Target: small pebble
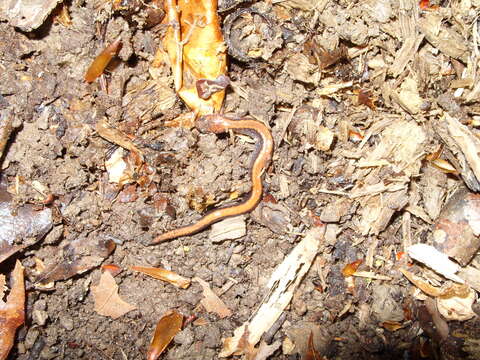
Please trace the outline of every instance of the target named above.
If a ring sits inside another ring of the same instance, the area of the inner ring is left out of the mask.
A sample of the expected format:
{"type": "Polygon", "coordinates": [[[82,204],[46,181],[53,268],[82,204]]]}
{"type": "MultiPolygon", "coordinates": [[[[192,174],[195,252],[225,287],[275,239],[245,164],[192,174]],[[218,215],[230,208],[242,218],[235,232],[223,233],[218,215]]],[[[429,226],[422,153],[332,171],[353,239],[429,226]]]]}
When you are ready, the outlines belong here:
{"type": "Polygon", "coordinates": [[[69,316],[65,315],[67,316],[62,316],[60,319],[60,323],[62,327],[69,331],[73,330],[74,326],[74,324],[73,319],[69,316]]]}
{"type": "Polygon", "coordinates": [[[30,349],[32,347],[40,333],[38,328],[30,328],[28,331],[24,341],[24,345],[26,349],[30,349]]]}
{"type": "Polygon", "coordinates": [[[174,343],[184,345],[188,346],[192,344],[194,340],[194,334],[192,330],[192,329],[187,327],[187,328],[177,334],[174,338],[174,343]]]}
{"type": "Polygon", "coordinates": [[[42,310],[33,310],[32,314],[32,318],[34,323],[39,325],[40,326],[44,326],[48,317],[48,315],[46,311],[42,310]]]}

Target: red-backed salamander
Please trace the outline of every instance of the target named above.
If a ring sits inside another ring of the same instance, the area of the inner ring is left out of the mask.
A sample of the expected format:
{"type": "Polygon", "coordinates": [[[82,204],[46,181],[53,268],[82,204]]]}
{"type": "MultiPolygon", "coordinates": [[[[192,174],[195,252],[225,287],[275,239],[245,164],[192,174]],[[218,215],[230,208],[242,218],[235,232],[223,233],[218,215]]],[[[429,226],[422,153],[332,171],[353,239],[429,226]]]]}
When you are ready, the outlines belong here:
{"type": "Polygon", "coordinates": [[[182,236],[190,235],[200,231],[212,224],[228,217],[234,216],[250,212],[257,206],[261,199],[263,191],[262,176],[271,161],[273,150],[273,139],[270,130],[262,123],[256,120],[250,119],[231,119],[219,114],[201,116],[196,123],[197,128],[200,132],[205,133],[211,132],[217,134],[228,132],[230,130],[252,137],[256,140],[255,150],[250,172],[252,185],[250,195],[245,200],[238,204],[222,208],[216,209],[206,215],[193,224],[185,226],[169,231],[158,236],[151,243],[155,244],[182,236]]]}

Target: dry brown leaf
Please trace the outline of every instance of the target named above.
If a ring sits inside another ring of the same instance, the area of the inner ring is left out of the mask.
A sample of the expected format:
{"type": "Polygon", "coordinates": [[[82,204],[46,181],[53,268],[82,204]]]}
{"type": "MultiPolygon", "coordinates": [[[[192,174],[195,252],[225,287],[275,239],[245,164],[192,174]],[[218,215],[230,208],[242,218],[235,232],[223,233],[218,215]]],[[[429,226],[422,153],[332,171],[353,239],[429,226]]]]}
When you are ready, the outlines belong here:
{"type": "Polygon", "coordinates": [[[135,155],[136,159],[136,165],[141,165],[143,162],[143,154],[142,152],[125,133],[110,125],[107,118],[102,118],[97,122],[96,126],[96,130],[99,136],[100,136],[106,140],[115,144],[125,149],[131,151],[135,155]]]}
{"type": "Polygon", "coordinates": [[[0,274],[0,301],[2,301],[4,294],[5,289],[6,291],[6,280],[5,276],[6,275],[0,274]]]}
{"type": "Polygon", "coordinates": [[[458,170],[449,162],[444,159],[438,158],[433,160],[432,159],[431,163],[433,166],[446,174],[459,174],[458,170]]]}
{"type": "Polygon", "coordinates": [[[115,244],[112,240],[104,239],[92,233],[79,236],[68,242],[60,250],[62,256],[57,257],[54,263],[50,264],[36,279],[36,283],[46,284],[54,281],[67,279],[75,275],[80,274],[100,265],[106,257],[110,255],[115,248],[115,244]]]}
{"type": "Polygon", "coordinates": [[[405,276],[409,280],[416,286],[425,293],[430,296],[442,299],[459,298],[465,299],[470,296],[472,291],[468,285],[464,284],[447,284],[439,288],[431,285],[419,277],[404,269],[399,269],[405,276]]]}
{"type": "Polygon", "coordinates": [[[13,345],[15,333],[17,328],[24,323],[25,315],[25,290],[23,268],[22,264],[17,260],[16,264],[11,276],[11,289],[6,302],[2,301],[3,294],[3,286],[1,283],[0,294],[2,297],[0,297],[0,360],[6,359],[13,345]]]}
{"type": "Polygon", "coordinates": [[[97,286],[92,286],[91,288],[95,302],[94,309],[98,314],[111,317],[116,319],[130,311],[136,309],[136,306],[130,304],[121,299],[118,294],[118,286],[110,272],[104,272],[101,276],[100,280],[97,286]]]}
{"type": "Polygon", "coordinates": [[[161,268],[148,267],[134,266],[130,266],[131,270],[141,272],[150,276],[157,279],[171,283],[173,285],[183,289],[187,289],[190,285],[190,279],[182,277],[182,276],[174,272],[161,268]]]}
{"type": "Polygon", "coordinates": [[[255,358],[256,354],[256,350],[253,344],[249,343],[248,339],[249,335],[248,327],[245,327],[244,330],[243,334],[241,337],[238,346],[239,353],[240,352],[245,355],[246,360],[252,360],[255,358]]]}
{"type": "Polygon", "coordinates": [[[428,295],[435,297],[437,297],[441,295],[441,291],[440,289],[429,284],[425,281],[423,280],[419,277],[404,269],[400,268],[400,272],[405,275],[405,277],[421,290],[428,295]]]}
{"type": "Polygon", "coordinates": [[[197,281],[201,286],[203,290],[203,294],[205,298],[201,300],[201,303],[205,308],[208,312],[213,312],[219,315],[220,318],[228,317],[232,315],[231,311],[217,295],[212,291],[207,282],[200,278],[196,277],[193,280],[197,281]]]}
{"type": "Polygon", "coordinates": [[[177,333],[181,330],[184,316],[175,311],[169,311],[160,318],[157,324],[153,338],[149,348],[147,356],[147,360],[156,360],[162,353],[177,333]]]}
{"type": "Polygon", "coordinates": [[[106,271],[108,272],[114,277],[120,273],[121,271],[122,273],[122,268],[115,264],[105,264],[101,266],[102,271],[106,271]]]}
{"type": "MultiPolygon", "coordinates": [[[[16,252],[35,243],[40,240],[51,230],[53,223],[52,209],[47,207],[39,211],[39,209],[33,204],[26,204],[19,207],[13,200],[12,196],[7,190],[6,182],[0,182],[0,263],[16,252]]],[[[0,142],[2,142],[2,125],[0,120],[0,142]]]]}
{"type": "Polygon", "coordinates": [[[86,73],[84,78],[86,82],[90,83],[94,81],[103,74],[108,65],[112,59],[118,52],[121,48],[122,43],[120,37],[119,37],[104,49],[93,61],[89,67],[86,73]]]}
{"type": "Polygon", "coordinates": [[[220,27],[220,22],[217,13],[217,1],[207,0],[190,1],[186,0],[165,0],[166,20],[170,26],[164,39],[164,46],[169,56],[174,77],[175,87],[179,95],[183,100],[196,114],[203,115],[219,111],[225,95],[224,90],[213,93],[209,98],[203,99],[198,95],[196,85],[198,80],[216,80],[220,77],[225,76],[227,70],[226,61],[226,47],[220,27]]]}

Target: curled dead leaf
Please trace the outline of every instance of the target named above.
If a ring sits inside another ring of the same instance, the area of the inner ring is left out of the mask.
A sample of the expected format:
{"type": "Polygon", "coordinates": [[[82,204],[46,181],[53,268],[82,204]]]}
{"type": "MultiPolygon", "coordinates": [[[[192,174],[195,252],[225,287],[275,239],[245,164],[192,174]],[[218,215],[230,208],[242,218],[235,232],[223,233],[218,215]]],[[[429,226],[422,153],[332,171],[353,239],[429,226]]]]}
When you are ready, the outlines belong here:
{"type": "Polygon", "coordinates": [[[402,323],[395,321],[384,321],[386,322],[381,322],[380,325],[381,326],[391,332],[394,332],[402,328],[403,328],[404,325],[402,323]]]}
{"type": "Polygon", "coordinates": [[[426,294],[430,296],[442,299],[458,298],[462,298],[464,299],[470,296],[471,292],[472,291],[468,285],[464,284],[460,284],[454,283],[446,284],[440,288],[431,285],[424,280],[408,271],[404,269],[399,269],[405,276],[409,280],[422,291],[426,294]]]}
{"type": "Polygon", "coordinates": [[[313,338],[313,332],[310,332],[309,338],[308,341],[308,346],[306,354],[305,352],[304,360],[324,360],[324,359],[315,348],[313,338]]]}

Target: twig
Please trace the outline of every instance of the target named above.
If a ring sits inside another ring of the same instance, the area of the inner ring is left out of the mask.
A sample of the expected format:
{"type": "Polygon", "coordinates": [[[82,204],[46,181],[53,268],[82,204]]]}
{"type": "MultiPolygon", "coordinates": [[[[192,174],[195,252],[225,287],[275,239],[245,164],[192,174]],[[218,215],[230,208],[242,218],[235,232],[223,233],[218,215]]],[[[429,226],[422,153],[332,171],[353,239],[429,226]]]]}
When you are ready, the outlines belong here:
{"type": "Polygon", "coordinates": [[[183,84],[183,45],[181,41],[181,32],[179,20],[179,16],[177,8],[176,0],[166,0],[167,13],[168,17],[169,26],[171,26],[174,40],[177,45],[176,51],[176,55],[172,67],[173,77],[174,75],[175,90],[178,92],[181,88],[183,84]]]}

